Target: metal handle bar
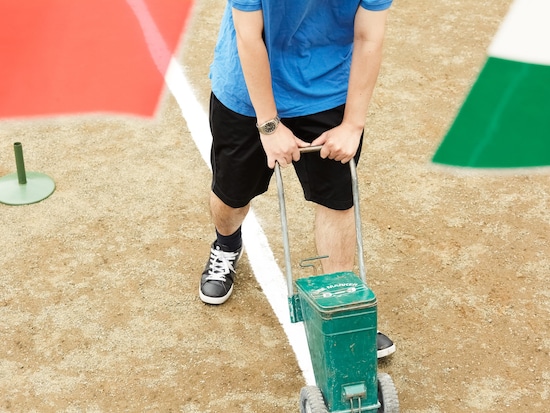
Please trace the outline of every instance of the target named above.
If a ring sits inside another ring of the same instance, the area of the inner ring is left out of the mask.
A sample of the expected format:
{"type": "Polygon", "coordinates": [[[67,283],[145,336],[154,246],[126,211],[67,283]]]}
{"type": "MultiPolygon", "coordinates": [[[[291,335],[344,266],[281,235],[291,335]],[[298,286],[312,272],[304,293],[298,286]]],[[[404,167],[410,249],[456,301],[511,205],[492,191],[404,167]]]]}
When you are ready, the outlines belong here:
{"type": "MultiPolygon", "coordinates": [[[[288,234],[288,226],[282,177],[279,164],[275,162],[275,171],[280,209],[280,214],[282,231],[284,248],[287,284],[288,296],[292,298],[293,292],[293,285],[292,268],[290,254],[290,248],[288,234]]],[[[360,277],[365,284],[367,283],[366,276],[366,272],[363,254],[363,241],[361,225],[361,219],[359,203],[358,179],[357,175],[355,159],[353,158],[349,161],[351,175],[356,234],[358,261],[360,277]]],[[[323,146],[308,146],[310,147],[300,148],[301,153],[319,152],[323,146]]]]}
{"type": "Polygon", "coordinates": [[[311,146],[299,148],[299,150],[301,153],[305,153],[320,152],[323,146],[321,145],[317,145],[315,146],[311,146]]]}

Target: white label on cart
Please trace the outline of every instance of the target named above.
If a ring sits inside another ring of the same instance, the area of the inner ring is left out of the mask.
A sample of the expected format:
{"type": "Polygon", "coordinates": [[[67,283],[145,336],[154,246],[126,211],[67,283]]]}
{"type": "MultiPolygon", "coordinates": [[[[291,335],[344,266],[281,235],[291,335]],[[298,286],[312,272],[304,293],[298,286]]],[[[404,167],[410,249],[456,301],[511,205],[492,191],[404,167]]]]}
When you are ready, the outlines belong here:
{"type": "Polygon", "coordinates": [[[312,297],[316,298],[320,297],[325,298],[336,297],[344,295],[356,293],[357,291],[364,290],[365,287],[356,283],[337,283],[339,284],[334,284],[324,287],[312,292],[312,297]]]}

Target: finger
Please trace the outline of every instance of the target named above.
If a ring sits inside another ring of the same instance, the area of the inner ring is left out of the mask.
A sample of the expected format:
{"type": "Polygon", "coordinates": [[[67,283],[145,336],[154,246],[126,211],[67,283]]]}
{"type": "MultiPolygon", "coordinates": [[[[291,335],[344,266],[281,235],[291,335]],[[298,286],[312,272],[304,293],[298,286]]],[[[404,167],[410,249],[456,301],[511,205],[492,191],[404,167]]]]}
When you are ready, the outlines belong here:
{"type": "Polygon", "coordinates": [[[324,133],[311,142],[311,146],[319,146],[324,145],[324,144],[326,141],[326,133],[324,133]]]}
{"type": "Polygon", "coordinates": [[[344,157],[341,161],[342,164],[345,164],[350,162],[353,157],[354,156],[348,156],[344,157]]]}
{"type": "Polygon", "coordinates": [[[308,142],[306,142],[298,138],[295,138],[297,145],[299,148],[303,148],[307,147],[312,146],[312,144],[308,142]]]}
{"type": "Polygon", "coordinates": [[[346,156],[340,153],[334,155],[333,160],[340,162],[345,163],[346,157],[346,156]]]}
{"type": "Polygon", "coordinates": [[[309,147],[310,146],[309,143],[305,146],[299,146],[292,152],[291,157],[291,161],[297,162],[298,161],[301,159],[301,151],[300,149],[309,147]]]}

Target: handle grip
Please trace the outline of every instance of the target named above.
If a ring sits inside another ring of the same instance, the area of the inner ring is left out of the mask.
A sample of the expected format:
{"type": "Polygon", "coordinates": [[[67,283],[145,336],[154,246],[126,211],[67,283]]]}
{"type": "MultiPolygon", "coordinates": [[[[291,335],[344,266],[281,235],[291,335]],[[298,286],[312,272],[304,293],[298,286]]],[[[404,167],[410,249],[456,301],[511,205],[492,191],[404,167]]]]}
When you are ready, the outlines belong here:
{"type": "Polygon", "coordinates": [[[320,152],[321,148],[322,150],[322,145],[318,145],[314,146],[311,146],[307,147],[299,148],[300,153],[305,153],[320,152]]]}

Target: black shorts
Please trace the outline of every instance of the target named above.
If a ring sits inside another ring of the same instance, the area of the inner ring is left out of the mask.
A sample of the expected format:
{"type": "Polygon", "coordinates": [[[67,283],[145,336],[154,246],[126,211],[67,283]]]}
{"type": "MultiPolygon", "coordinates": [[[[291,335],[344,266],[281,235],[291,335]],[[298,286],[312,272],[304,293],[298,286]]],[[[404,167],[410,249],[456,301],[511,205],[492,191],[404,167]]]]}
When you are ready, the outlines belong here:
{"type": "MultiPolygon", "coordinates": [[[[213,175],[212,190],[224,203],[234,208],[244,207],[255,197],[267,191],[274,170],[267,166],[267,158],[260,140],[255,118],[242,115],[226,108],[212,93],[210,103],[210,126],[213,138],[211,157],[213,175]]],[[[299,161],[294,163],[295,170],[304,192],[305,199],[335,210],[347,210],[353,206],[350,169],[348,164],[328,159],[322,159],[317,153],[302,154],[299,161]]],[[[298,137],[307,142],[311,142],[324,132],[340,124],[344,113],[344,105],[333,109],[306,116],[282,119],[281,122],[298,137]]],[[[361,150],[361,143],[354,159],[358,162],[361,150]]]]}

